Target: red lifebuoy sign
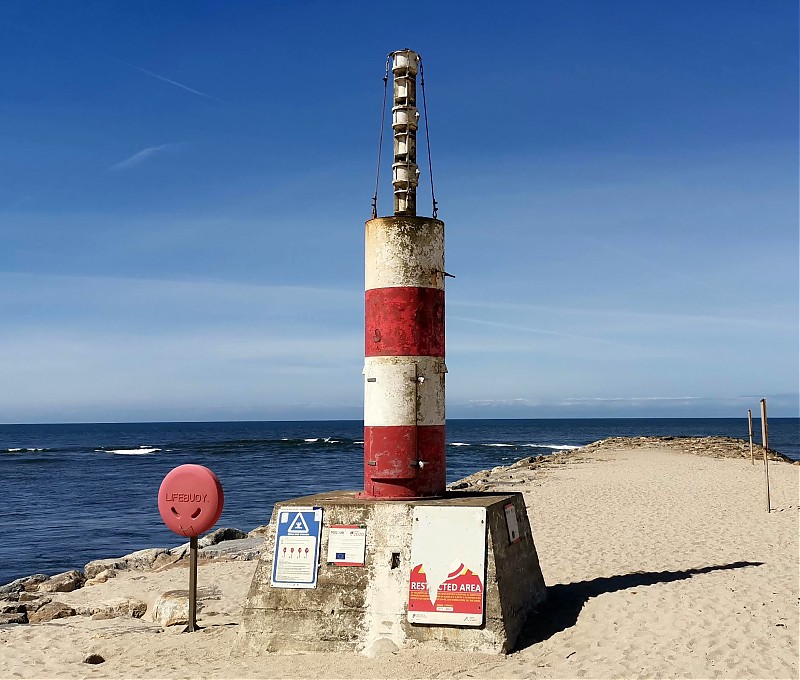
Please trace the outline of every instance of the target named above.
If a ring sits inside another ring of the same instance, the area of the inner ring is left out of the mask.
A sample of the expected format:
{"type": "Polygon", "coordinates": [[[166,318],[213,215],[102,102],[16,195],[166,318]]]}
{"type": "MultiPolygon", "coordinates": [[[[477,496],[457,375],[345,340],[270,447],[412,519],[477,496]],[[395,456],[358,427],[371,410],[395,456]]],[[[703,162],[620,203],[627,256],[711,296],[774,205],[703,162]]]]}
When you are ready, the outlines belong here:
{"type": "Polygon", "coordinates": [[[206,467],[194,464],[184,464],[170,471],[163,480],[159,489],[158,502],[159,513],[167,527],[176,533],[188,537],[195,537],[208,530],[216,524],[222,512],[224,500],[222,485],[216,475],[206,467]]]}

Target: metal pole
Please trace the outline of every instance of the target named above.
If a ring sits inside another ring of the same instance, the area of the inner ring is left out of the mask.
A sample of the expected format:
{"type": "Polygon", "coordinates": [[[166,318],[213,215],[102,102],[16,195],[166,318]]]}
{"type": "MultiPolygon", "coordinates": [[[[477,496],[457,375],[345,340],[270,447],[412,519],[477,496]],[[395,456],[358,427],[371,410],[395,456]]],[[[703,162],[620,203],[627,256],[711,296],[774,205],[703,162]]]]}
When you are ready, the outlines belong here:
{"type": "Polygon", "coordinates": [[[182,632],[194,632],[200,629],[196,621],[197,580],[198,544],[198,539],[195,535],[190,538],[190,562],[189,585],[189,618],[187,628],[182,632]]]}
{"type": "Polygon", "coordinates": [[[768,435],[767,414],[766,399],[761,399],[760,403],[761,411],[762,441],[765,470],[766,494],[767,513],[771,512],[770,501],[769,476],[768,461],[768,435]]]}
{"type": "Polygon", "coordinates": [[[753,430],[752,413],[751,409],[748,409],[748,423],[749,441],[750,451],[751,465],[754,465],[753,435],[753,430]]]}
{"type": "Polygon", "coordinates": [[[419,55],[414,51],[406,49],[393,52],[389,55],[392,61],[392,71],[394,78],[394,97],[392,111],[392,125],[394,133],[394,160],[393,165],[394,215],[416,216],[416,190],[418,183],[419,171],[416,161],[416,134],[418,126],[419,116],[416,106],[416,76],[419,70],[419,55]]]}

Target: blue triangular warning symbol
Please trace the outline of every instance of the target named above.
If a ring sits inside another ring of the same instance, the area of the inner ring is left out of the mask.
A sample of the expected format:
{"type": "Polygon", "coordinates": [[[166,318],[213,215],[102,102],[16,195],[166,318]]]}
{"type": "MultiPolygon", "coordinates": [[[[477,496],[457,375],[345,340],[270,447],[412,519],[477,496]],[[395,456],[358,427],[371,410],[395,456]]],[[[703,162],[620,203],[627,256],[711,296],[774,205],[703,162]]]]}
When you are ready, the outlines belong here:
{"type": "Polygon", "coordinates": [[[298,534],[309,535],[309,528],[302,514],[298,512],[291,521],[287,533],[290,534],[298,534]]]}

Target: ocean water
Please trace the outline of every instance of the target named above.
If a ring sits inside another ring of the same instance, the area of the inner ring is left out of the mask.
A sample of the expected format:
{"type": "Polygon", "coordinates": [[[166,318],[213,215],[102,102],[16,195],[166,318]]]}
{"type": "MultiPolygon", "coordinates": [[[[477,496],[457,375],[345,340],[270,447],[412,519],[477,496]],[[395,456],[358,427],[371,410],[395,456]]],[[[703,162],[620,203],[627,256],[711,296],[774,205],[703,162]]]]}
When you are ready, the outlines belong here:
{"type": "MultiPolygon", "coordinates": [[[[361,421],[297,422],[156,423],[40,425],[0,425],[0,523],[3,539],[0,545],[0,584],[33,573],[50,574],[81,567],[90,560],[118,556],[147,547],[171,547],[184,541],[164,527],[157,510],[157,492],[162,479],[172,468],[185,463],[203,464],[213,470],[221,480],[225,496],[224,511],[217,525],[248,530],[268,522],[275,501],[333,489],[362,489],[363,476],[363,433],[361,421]]],[[[511,463],[519,458],[573,448],[610,436],[687,436],[724,435],[747,439],[746,419],[561,419],[557,420],[450,420],[447,425],[448,483],[482,469],[511,463]]],[[[800,419],[774,418],[770,420],[770,448],[800,460],[800,419]]],[[[757,434],[761,424],[754,422],[757,434]]]]}

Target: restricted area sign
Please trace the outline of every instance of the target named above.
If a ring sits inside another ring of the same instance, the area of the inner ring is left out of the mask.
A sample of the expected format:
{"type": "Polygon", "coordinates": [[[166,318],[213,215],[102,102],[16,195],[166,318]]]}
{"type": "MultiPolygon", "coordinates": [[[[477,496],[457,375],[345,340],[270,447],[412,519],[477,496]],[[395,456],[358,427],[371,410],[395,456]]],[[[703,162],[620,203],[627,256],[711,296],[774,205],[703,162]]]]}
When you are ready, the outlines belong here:
{"type": "Polygon", "coordinates": [[[321,529],[323,511],[321,507],[284,507],[279,511],[276,533],[275,548],[270,582],[272,587],[283,588],[316,588],[317,580],[321,529]]]}
{"type": "Polygon", "coordinates": [[[216,475],[209,469],[203,466],[194,464],[185,464],[171,470],[161,483],[158,498],[158,508],[163,521],[173,532],[190,538],[198,536],[215,525],[222,513],[224,500],[222,486],[216,475]]]}
{"type": "Polygon", "coordinates": [[[483,623],[485,601],[486,508],[415,506],[414,511],[411,553],[411,569],[408,600],[408,621],[417,624],[479,626],[483,623]]]}

